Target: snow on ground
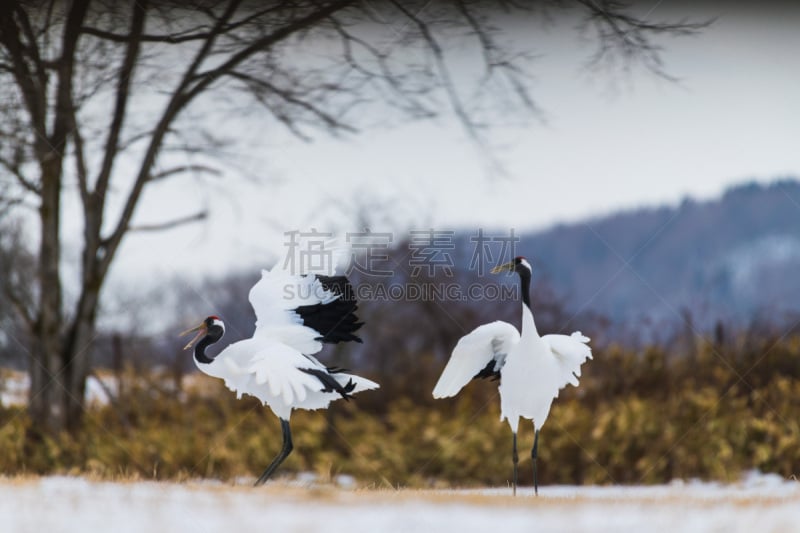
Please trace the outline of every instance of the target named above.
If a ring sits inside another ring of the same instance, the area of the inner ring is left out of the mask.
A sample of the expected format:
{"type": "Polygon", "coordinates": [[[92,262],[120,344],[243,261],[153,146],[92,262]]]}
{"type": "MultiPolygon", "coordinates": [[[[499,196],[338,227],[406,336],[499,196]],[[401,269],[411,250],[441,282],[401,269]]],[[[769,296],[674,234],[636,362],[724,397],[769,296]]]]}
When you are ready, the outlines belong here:
{"type": "MultiPolygon", "coordinates": [[[[0,406],[27,405],[30,384],[30,378],[26,372],[0,367],[0,406]]],[[[111,402],[111,397],[118,396],[119,386],[114,375],[107,371],[98,371],[87,377],[85,395],[85,401],[87,405],[105,405],[111,402]]],[[[184,387],[196,387],[201,390],[208,385],[203,383],[207,378],[198,372],[194,372],[183,376],[184,387]]],[[[167,388],[173,385],[171,379],[164,381],[163,386],[167,388]]],[[[147,381],[138,377],[146,386],[147,381]]]]}
{"type": "Polygon", "coordinates": [[[657,532],[664,531],[784,532],[800,530],[800,483],[771,476],[752,476],[739,484],[681,483],[652,487],[541,487],[538,499],[526,488],[514,499],[508,489],[451,491],[379,490],[346,490],[323,485],[291,485],[281,481],[256,489],[243,484],[233,485],[211,482],[170,483],[162,482],[95,482],[82,478],[0,479],[0,530],[21,533],[47,531],[70,533],[102,531],[155,533],[189,531],[193,533],[262,531],[277,532],[401,532],[450,531],[487,533],[573,531],[657,532]]]}
{"type": "Polygon", "coordinates": [[[26,373],[12,370],[4,368],[0,368],[0,405],[4,406],[15,405],[24,405],[27,400],[28,391],[30,384],[30,379],[26,373]]]}
{"type": "MultiPolygon", "coordinates": [[[[30,379],[27,373],[8,369],[0,368],[0,405],[6,406],[17,405],[26,405],[30,383],[30,379]]],[[[107,390],[116,393],[117,388],[113,377],[104,375],[102,385],[96,376],[88,376],[86,386],[85,400],[89,404],[108,404],[109,400],[107,390]]]]}

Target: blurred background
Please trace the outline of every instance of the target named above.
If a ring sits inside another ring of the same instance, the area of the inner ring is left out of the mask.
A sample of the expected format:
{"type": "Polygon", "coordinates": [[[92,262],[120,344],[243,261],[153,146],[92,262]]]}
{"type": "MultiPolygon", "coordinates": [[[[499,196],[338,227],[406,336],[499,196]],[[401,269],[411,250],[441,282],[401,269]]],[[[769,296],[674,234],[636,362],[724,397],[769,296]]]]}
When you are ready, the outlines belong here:
{"type": "MultiPolygon", "coordinates": [[[[228,342],[252,335],[255,320],[246,295],[264,268],[280,265],[319,273],[346,272],[358,291],[363,345],[327,347],[320,358],[380,382],[381,388],[323,412],[295,413],[295,450],[282,471],[336,481],[343,473],[368,486],[502,485],[510,476],[510,434],[500,418],[496,383],[478,380],[453,400],[433,401],[430,393],[457,339],[479,325],[499,318],[518,325],[520,308],[513,278],[488,274],[492,266],[523,254],[534,266],[532,303],[540,333],[581,331],[592,339],[593,354],[578,388],[564,389],[542,434],[540,477],[545,483],[659,483],[682,477],[733,481],[752,469],[792,477],[800,470],[800,115],[799,6],[775,1],[741,7],[715,2],[541,2],[522,7],[513,2],[196,2],[10,2],[0,9],[0,366],[0,466],[4,473],[67,473],[139,479],[234,478],[258,473],[280,448],[279,422],[252,398],[239,401],[222,384],[197,372],[177,333],[212,313],[225,319],[228,342]]],[[[533,430],[523,426],[521,441],[533,440],[533,430]]]]}

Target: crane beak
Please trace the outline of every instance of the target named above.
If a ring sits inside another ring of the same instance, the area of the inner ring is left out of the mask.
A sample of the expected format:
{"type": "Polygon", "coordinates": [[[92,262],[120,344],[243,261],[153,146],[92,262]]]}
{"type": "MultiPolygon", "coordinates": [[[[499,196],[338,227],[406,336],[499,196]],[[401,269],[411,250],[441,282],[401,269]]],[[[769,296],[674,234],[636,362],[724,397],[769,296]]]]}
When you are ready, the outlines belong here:
{"type": "Polygon", "coordinates": [[[503,272],[513,272],[515,269],[515,264],[513,260],[509,262],[495,267],[491,271],[491,273],[495,274],[503,272]]]}
{"type": "Polygon", "coordinates": [[[207,327],[204,321],[199,325],[182,332],[178,335],[182,337],[194,332],[199,332],[184,346],[183,350],[187,350],[193,346],[195,342],[207,334],[207,327]]]}

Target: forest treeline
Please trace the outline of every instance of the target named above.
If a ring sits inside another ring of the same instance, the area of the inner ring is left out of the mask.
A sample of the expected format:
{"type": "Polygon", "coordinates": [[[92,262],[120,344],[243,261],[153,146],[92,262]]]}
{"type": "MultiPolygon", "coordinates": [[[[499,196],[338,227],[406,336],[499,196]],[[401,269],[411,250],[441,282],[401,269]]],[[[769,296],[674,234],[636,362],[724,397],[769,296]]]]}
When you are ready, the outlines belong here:
{"type": "MultiPolygon", "coordinates": [[[[778,330],[753,336],[743,332],[724,340],[699,340],[692,350],[678,354],[657,345],[634,351],[614,344],[595,350],[594,359],[586,364],[579,388],[567,387],[555,403],[540,442],[540,482],[598,484],[659,483],[681,478],[734,481],[753,468],[790,478],[800,473],[800,331],[778,330]]],[[[36,473],[86,474],[106,479],[174,479],[214,478],[228,481],[257,475],[278,451],[281,441],[278,420],[253,398],[239,400],[218,381],[202,375],[138,367],[128,360],[122,367],[112,403],[89,406],[84,429],[76,436],[62,435],[33,450],[26,450],[24,436],[28,418],[23,406],[0,408],[0,470],[5,474],[36,473]]],[[[457,398],[435,402],[430,393],[442,366],[431,351],[422,351],[404,363],[414,371],[369,375],[382,383],[382,390],[361,394],[352,402],[335,402],[328,411],[294,413],[295,451],[284,465],[283,476],[312,471],[325,481],[342,474],[354,476],[362,486],[401,487],[504,485],[510,480],[510,431],[500,420],[496,382],[476,379],[457,398]]],[[[521,483],[531,483],[530,458],[522,453],[521,483]]],[[[521,447],[532,445],[533,429],[524,423],[520,432],[521,447]]]]}

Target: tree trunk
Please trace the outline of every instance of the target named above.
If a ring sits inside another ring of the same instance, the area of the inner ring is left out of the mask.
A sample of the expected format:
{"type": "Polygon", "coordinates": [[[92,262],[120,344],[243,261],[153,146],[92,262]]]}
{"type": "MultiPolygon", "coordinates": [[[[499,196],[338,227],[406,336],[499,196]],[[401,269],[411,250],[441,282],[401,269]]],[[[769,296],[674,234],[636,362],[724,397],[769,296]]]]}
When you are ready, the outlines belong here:
{"type": "Polygon", "coordinates": [[[65,383],[69,393],[66,398],[66,422],[68,430],[75,431],[80,427],[83,417],[86,381],[90,368],[90,349],[95,337],[96,314],[99,301],[99,289],[101,282],[94,280],[88,283],[84,283],[83,291],[77,308],[77,312],[61,352],[61,356],[67,376],[65,383]]]}
{"type": "MultiPolygon", "coordinates": [[[[86,352],[76,353],[71,349],[65,350],[64,325],[60,271],[60,204],[63,181],[63,166],[70,133],[74,125],[73,78],[78,40],[88,6],[88,0],[73,0],[70,4],[61,39],[61,52],[56,68],[55,103],[51,128],[47,127],[47,106],[34,102],[47,100],[46,77],[41,78],[40,85],[31,87],[29,111],[36,134],[35,151],[41,175],[39,191],[40,199],[40,244],[38,269],[39,291],[39,305],[31,357],[31,382],[29,408],[32,423],[29,433],[29,445],[37,442],[43,433],[55,434],[75,427],[81,415],[75,404],[82,409],[84,385],[77,378],[85,364],[86,352]]],[[[24,79],[25,61],[20,54],[23,47],[16,36],[20,32],[14,27],[5,39],[11,39],[18,56],[17,79],[24,79]]],[[[34,40],[27,44],[38,64],[39,55],[34,40]]],[[[20,18],[26,12],[16,4],[20,18]]]]}
{"type": "Polygon", "coordinates": [[[40,245],[38,269],[39,289],[39,303],[30,363],[31,382],[29,404],[33,432],[56,433],[65,429],[67,417],[65,399],[70,392],[65,382],[64,370],[61,357],[62,303],[59,262],[60,258],[59,233],[60,225],[61,171],[60,161],[42,165],[42,180],[40,214],[40,245]]]}

